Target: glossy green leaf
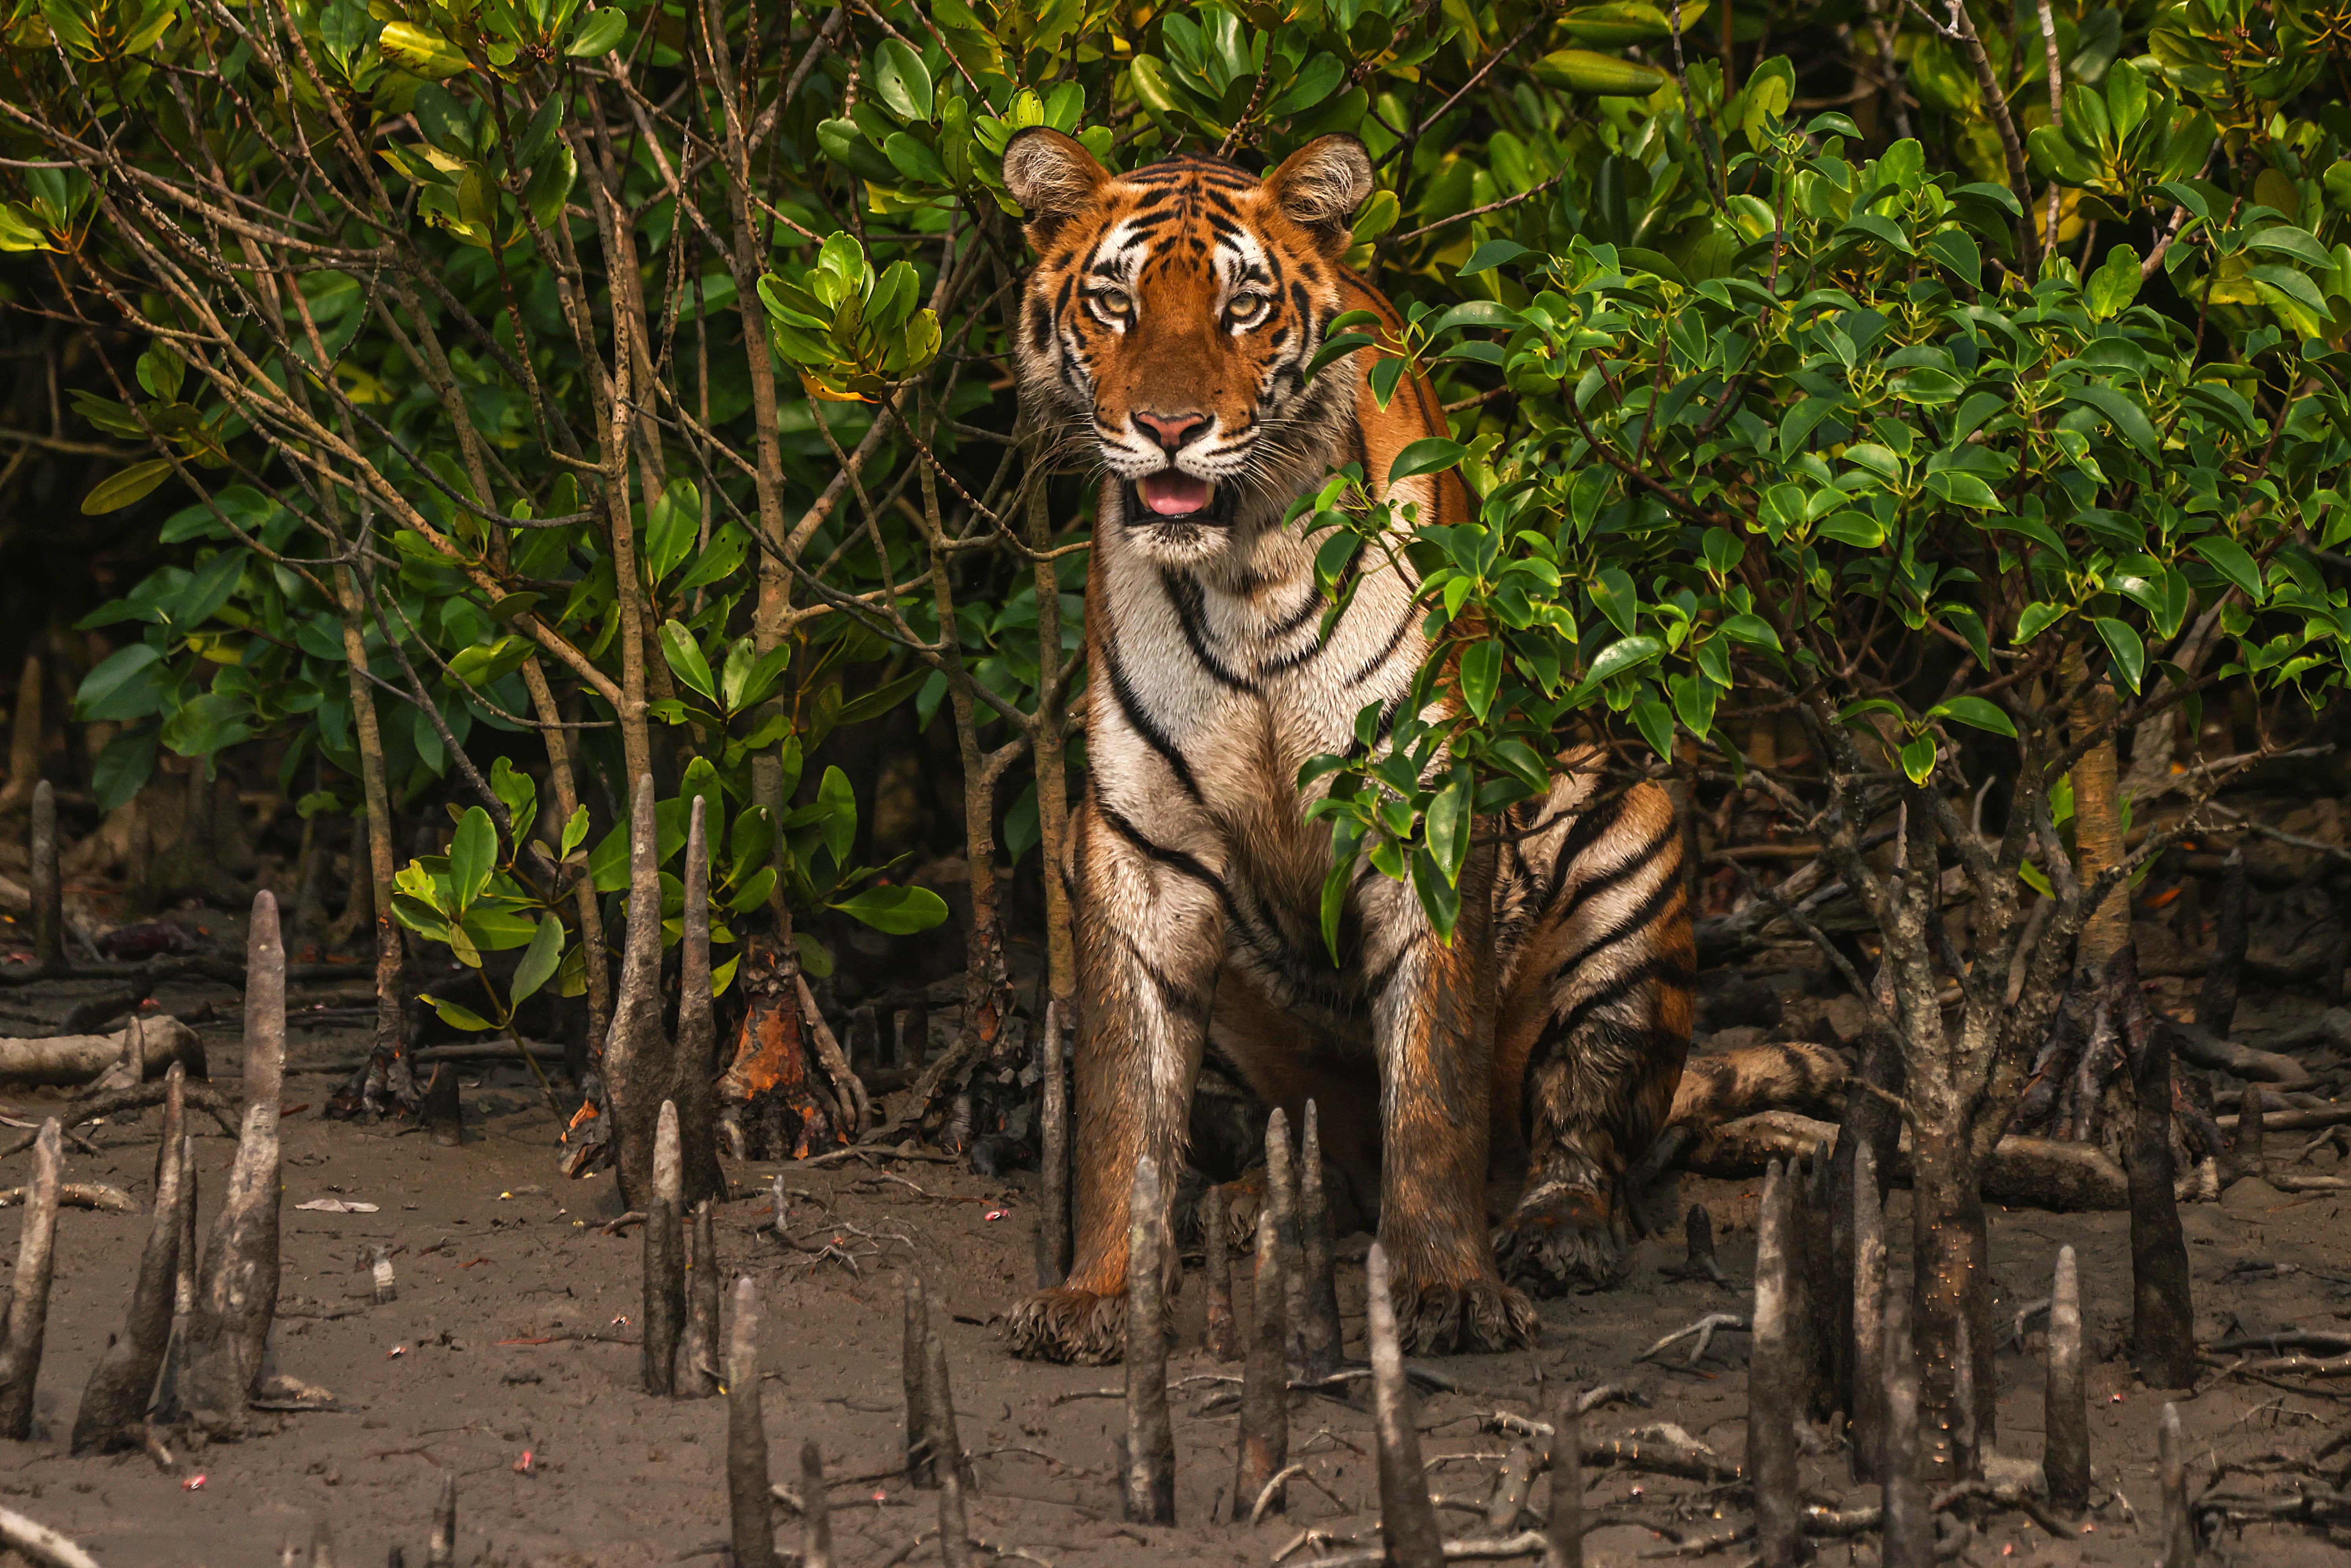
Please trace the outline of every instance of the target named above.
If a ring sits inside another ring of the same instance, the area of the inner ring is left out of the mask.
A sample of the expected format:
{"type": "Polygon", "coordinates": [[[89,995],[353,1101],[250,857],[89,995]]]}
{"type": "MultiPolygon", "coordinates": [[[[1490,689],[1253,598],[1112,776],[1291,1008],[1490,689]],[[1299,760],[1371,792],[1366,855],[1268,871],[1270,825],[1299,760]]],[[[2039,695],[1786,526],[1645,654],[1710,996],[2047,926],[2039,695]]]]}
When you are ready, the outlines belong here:
{"type": "Polygon", "coordinates": [[[536,934],[517,966],[511,985],[510,1000],[517,1007],[541,988],[557,973],[564,950],[564,931],[560,921],[549,915],[540,919],[536,934]]]}
{"type": "Polygon", "coordinates": [[[875,929],[895,935],[906,935],[933,928],[945,921],[949,911],[944,900],[929,889],[911,886],[885,885],[870,888],[844,900],[835,902],[830,906],[875,929]]]}
{"type": "Polygon", "coordinates": [[[2095,630],[2111,655],[2117,678],[2126,688],[2134,693],[2139,690],[2146,660],[2144,644],[2137,632],[2125,622],[2108,617],[2098,617],[2094,622],[2095,630]]]}

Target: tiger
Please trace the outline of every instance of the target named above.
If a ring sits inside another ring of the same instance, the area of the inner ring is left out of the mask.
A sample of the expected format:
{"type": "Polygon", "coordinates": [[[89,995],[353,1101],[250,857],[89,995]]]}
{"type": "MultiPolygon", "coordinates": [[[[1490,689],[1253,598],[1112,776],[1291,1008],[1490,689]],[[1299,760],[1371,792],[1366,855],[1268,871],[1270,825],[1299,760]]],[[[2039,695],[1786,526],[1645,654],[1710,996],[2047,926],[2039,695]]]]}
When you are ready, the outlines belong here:
{"type": "Polygon", "coordinates": [[[1440,941],[1410,888],[1361,865],[1347,890],[1333,962],[1319,914],[1332,851],[1300,766],[1354,745],[1358,712],[1378,703],[1384,738],[1430,649],[1416,572],[1402,552],[1363,551],[1344,613],[1328,626],[1311,541],[1285,513],[1350,463],[1402,528],[1464,521],[1470,496],[1455,473],[1389,479],[1402,449],[1448,429],[1432,385],[1407,373],[1384,406],[1365,381],[1383,349],[1361,346],[1308,374],[1342,312],[1373,311],[1392,340],[1404,328],[1395,308],[1344,264],[1353,216],[1375,188],[1370,155],[1352,136],[1320,136],[1260,177],[1220,158],[1179,155],[1114,176],[1071,135],[1036,127],[1007,143],[1002,174],[1037,256],[1014,325],[1018,382],[1032,418],[1097,459],[1102,471],[1085,594],[1087,779],[1072,814],[1066,863],[1077,945],[1072,1261],[1065,1281],[1024,1299],[1008,1316],[1008,1346],[1021,1357],[1100,1364],[1123,1354],[1130,1194],[1140,1158],[1179,1169],[1193,1089],[1207,1058],[1298,1126],[1309,1100],[1318,1106],[1324,1159],[1358,1192],[1374,1193],[1403,1346],[1413,1354],[1501,1350],[1534,1343],[1536,1296],[1618,1279],[1630,1244],[1618,1182],[1671,1107],[1691,1032],[1694,954],[1676,810],[1656,784],[1609,789],[1591,754],[1564,758],[1547,794],[1487,819],[1468,856],[1452,939],[1440,941]],[[1489,1181],[1518,1196],[1498,1226],[1489,1223],[1489,1181]]]}

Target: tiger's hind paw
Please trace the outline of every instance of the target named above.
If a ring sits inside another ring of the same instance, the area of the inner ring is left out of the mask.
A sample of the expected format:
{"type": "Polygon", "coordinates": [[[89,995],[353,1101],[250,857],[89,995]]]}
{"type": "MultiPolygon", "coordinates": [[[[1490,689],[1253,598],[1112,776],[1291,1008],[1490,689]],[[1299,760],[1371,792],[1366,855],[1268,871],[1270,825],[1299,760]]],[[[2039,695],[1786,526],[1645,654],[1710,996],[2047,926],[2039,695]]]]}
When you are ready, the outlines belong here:
{"type": "Polygon", "coordinates": [[[1611,1206],[1593,1188],[1579,1185],[1548,1185],[1527,1194],[1509,1221],[1494,1232],[1496,1263],[1504,1278],[1541,1297],[1554,1297],[1576,1289],[1601,1289],[1620,1282],[1629,1270],[1630,1250],[1611,1206]]]}
{"type": "Polygon", "coordinates": [[[1489,1279],[1417,1285],[1400,1280],[1392,1289],[1401,1348],[1405,1354],[1432,1355],[1505,1352],[1532,1347],[1541,1327],[1532,1305],[1523,1292],[1489,1279]]]}
{"type": "MultiPolygon", "coordinates": [[[[1221,1189],[1225,1210],[1225,1241],[1228,1251],[1247,1254],[1254,1249],[1259,1217],[1268,1202],[1267,1172],[1262,1163],[1251,1166],[1232,1181],[1215,1185],[1221,1189]]],[[[1207,1209],[1205,1187],[1199,1197],[1181,1218],[1181,1235],[1187,1247],[1196,1248],[1205,1244],[1207,1209]]]]}
{"type": "Polygon", "coordinates": [[[1109,1364],[1122,1360],[1124,1343],[1127,1300],[1123,1294],[1106,1296],[1079,1289],[1064,1287],[1038,1291],[1025,1299],[1008,1315],[1007,1345],[1016,1358],[1088,1365],[1109,1364]]]}

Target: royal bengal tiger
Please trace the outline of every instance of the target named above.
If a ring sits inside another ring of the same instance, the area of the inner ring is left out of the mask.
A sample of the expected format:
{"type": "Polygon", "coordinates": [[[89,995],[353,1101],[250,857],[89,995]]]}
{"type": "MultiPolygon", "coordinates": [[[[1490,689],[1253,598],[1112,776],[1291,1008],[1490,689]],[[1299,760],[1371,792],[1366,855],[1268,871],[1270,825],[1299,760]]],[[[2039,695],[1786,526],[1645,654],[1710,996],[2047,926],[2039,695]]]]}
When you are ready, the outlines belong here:
{"type": "Polygon", "coordinates": [[[1512,809],[1471,854],[1453,940],[1437,940],[1410,890],[1364,866],[1349,894],[1335,967],[1320,930],[1328,830],[1306,820],[1300,765],[1353,745],[1357,713],[1374,701],[1392,717],[1429,649],[1409,567],[1365,565],[1347,612],[1325,632],[1311,547],[1284,511],[1347,463],[1421,525],[1462,521],[1468,497],[1454,475],[1386,482],[1399,451],[1447,427],[1430,385],[1409,375],[1384,408],[1366,386],[1375,348],[1305,372],[1340,313],[1366,309],[1400,329],[1395,308],[1343,264],[1352,217],[1374,189],[1371,159],[1352,137],[1315,139],[1262,178],[1215,158],[1180,157],[1113,176],[1071,136],[1036,128],[1008,144],[1003,174],[1040,259],[1026,284],[1017,349],[1019,382],[1032,413],[1091,445],[1104,469],[1086,594],[1088,784],[1071,834],[1079,967],[1073,1267],[1065,1283],[1019,1303],[1007,1335],[1015,1354],[1090,1364],[1117,1359],[1123,1344],[1130,1183],[1142,1155],[1174,1168],[1205,1052],[1297,1123],[1309,1098],[1318,1103],[1325,1156],[1377,1201],[1403,1342],[1415,1354],[1501,1349],[1531,1343],[1537,1320],[1527,1295],[1616,1277],[1629,1239],[1617,1183],[1667,1113],[1690,1036],[1693,949],[1675,812],[1658,787],[1613,790],[1569,759],[1546,799],[1512,809]],[[1499,1229],[1489,1228],[1489,1172],[1519,1194],[1499,1229]]]}

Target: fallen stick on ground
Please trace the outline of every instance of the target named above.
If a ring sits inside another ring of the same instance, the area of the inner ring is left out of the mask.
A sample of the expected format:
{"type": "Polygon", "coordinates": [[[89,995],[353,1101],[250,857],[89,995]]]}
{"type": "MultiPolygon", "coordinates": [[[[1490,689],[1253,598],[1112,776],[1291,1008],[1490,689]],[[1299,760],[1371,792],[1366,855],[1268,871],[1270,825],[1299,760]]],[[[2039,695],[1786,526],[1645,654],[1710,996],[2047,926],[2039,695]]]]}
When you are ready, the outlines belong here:
{"type": "MultiPolygon", "coordinates": [[[[68,1130],[129,1111],[148,1108],[164,1103],[169,1092],[162,1078],[127,1090],[84,1098],[65,1108],[57,1118],[68,1130]]],[[[233,1138],[242,1135],[235,1106],[210,1084],[191,1080],[183,1085],[184,1103],[211,1115],[225,1134],[233,1138]]],[[[0,1147],[0,1157],[5,1157],[30,1145],[28,1139],[0,1147]]]]}
{"type": "MultiPolygon", "coordinates": [[[[1982,1196],[2007,1205],[2061,1210],[2102,1211],[2128,1207],[2127,1178],[2121,1166],[2095,1145],[2011,1134],[2001,1138],[1981,1169],[1982,1196]]],[[[1771,1160],[1796,1161],[1834,1145],[1838,1126],[1787,1112],[1768,1112],[1726,1123],[1711,1130],[1682,1156],[1681,1168],[1719,1178],[1760,1176],[1771,1160]]],[[[1893,1166],[1895,1181],[1908,1180],[1907,1137],[1893,1166]]]]}
{"type": "Polygon", "coordinates": [[[56,1531],[5,1508],[0,1506],[0,1546],[10,1548],[46,1568],[100,1568],[96,1560],[72,1541],[56,1531]]]}
{"type": "MultiPolygon", "coordinates": [[[[64,1183],[58,1188],[55,1198],[60,1206],[108,1212],[136,1215],[141,1211],[137,1202],[119,1188],[101,1183],[64,1183]]],[[[0,1208],[21,1206],[27,1201],[28,1188],[19,1186],[0,1190],[0,1208]]]]}
{"type": "Polygon", "coordinates": [[[126,1059],[126,1042],[135,1033],[144,1076],[158,1077],[173,1061],[184,1063],[195,1077],[205,1073],[205,1051],[198,1033],[173,1017],[132,1019],[124,1029],[107,1034],[68,1034],[37,1038],[0,1038],[0,1080],[39,1085],[69,1087],[89,1083],[126,1059]]]}

